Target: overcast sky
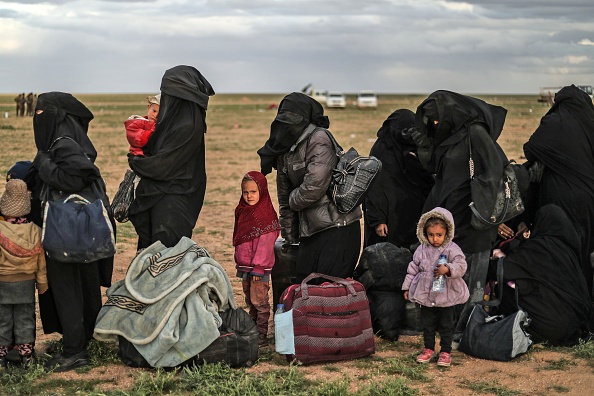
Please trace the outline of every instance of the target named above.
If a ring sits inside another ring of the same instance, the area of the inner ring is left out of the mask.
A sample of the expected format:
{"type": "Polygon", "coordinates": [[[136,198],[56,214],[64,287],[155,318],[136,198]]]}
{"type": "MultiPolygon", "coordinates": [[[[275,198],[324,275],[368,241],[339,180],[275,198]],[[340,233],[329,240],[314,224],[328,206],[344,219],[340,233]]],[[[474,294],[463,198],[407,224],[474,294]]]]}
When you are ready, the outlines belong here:
{"type": "Polygon", "coordinates": [[[317,88],[350,92],[367,89],[385,93],[429,93],[441,88],[464,93],[537,93],[540,86],[576,84],[594,85],[594,0],[472,0],[463,2],[446,0],[160,0],[125,1],[89,0],[0,1],[0,92],[42,92],[56,90],[78,93],[107,92],[158,92],[163,71],[178,64],[194,65],[210,82],[217,93],[246,93],[257,92],[286,93],[299,90],[309,82],[317,88]]]}

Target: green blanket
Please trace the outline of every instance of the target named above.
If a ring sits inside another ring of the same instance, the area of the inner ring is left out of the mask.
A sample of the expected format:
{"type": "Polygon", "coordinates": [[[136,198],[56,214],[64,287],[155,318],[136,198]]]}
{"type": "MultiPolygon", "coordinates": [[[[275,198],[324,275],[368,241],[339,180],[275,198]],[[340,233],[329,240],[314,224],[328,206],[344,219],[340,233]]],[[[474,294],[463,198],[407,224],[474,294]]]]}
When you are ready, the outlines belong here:
{"type": "Polygon", "coordinates": [[[167,248],[158,241],[140,252],[130,265],[125,279],[117,282],[107,290],[108,299],[98,316],[94,332],[95,339],[106,341],[116,341],[118,335],[125,337],[153,367],[173,367],[195,356],[219,337],[218,329],[222,322],[218,312],[230,308],[236,308],[232,287],[224,269],[204,249],[185,236],[175,247],[167,248]]]}

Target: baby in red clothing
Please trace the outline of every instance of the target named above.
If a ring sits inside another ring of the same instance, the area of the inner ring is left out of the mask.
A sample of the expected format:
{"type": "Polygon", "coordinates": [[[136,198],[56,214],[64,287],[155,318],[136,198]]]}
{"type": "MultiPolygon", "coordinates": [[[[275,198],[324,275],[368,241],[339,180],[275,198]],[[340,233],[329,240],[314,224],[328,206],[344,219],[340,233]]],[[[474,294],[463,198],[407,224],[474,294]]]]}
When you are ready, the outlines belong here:
{"type": "Polygon", "coordinates": [[[160,106],[160,94],[147,97],[148,103],[148,112],[147,116],[131,115],[124,123],[126,131],[126,136],[130,146],[130,154],[137,156],[144,156],[143,149],[144,145],[147,143],[150,136],[154,131],[156,124],[160,106]]]}

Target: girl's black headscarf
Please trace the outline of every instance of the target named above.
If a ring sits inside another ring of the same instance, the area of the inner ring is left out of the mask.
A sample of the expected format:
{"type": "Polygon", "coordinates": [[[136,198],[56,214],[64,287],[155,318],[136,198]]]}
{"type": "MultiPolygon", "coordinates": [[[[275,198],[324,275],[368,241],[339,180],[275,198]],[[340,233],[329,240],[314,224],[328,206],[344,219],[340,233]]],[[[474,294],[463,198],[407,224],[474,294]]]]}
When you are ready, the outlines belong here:
{"type": "Polygon", "coordinates": [[[257,151],[261,159],[261,172],[265,175],[271,172],[274,167],[276,170],[276,163],[278,156],[288,152],[298,139],[309,124],[313,124],[319,127],[325,128],[329,127],[329,118],[323,114],[323,108],[321,104],[314,99],[302,93],[294,92],[285,97],[280,103],[276,118],[271,124],[270,137],[262,148],[257,151]]]}
{"type": "MultiPolygon", "coordinates": [[[[583,330],[587,329],[592,318],[593,312],[584,277],[580,268],[580,244],[576,229],[563,210],[558,205],[551,204],[541,207],[536,215],[530,238],[510,251],[504,262],[504,281],[513,281],[517,284],[519,292],[519,304],[533,320],[528,330],[538,342],[546,341],[562,345],[575,343],[583,330]]],[[[506,295],[504,300],[514,298],[506,295]]]]}
{"type": "Polygon", "coordinates": [[[142,178],[141,182],[143,185],[138,192],[141,196],[158,196],[165,193],[176,194],[186,194],[197,190],[200,185],[206,182],[204,142],[204,133],[206,133],[206,113],[209,96],[214,95],[214,89],[195,67],[181,65],[167,70],[162,78],[160,110],[156,127],[143,150],[147,157],[129,156],[129,166],[142,178]]]}

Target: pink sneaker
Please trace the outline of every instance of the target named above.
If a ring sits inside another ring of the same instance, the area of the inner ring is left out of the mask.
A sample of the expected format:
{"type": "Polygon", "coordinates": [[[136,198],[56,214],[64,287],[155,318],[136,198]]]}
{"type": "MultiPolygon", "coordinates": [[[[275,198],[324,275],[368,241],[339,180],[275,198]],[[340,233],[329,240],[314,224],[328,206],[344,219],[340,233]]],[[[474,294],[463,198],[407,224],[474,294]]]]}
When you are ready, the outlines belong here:
{"type": "Polygon", "coordinates": [[[451,354],[446,352],[440,352],[439,357],[437,363],[438,366],[449,367],[451,364],[451,354]]]}
{"type": "Polygon", "coordinates": [[[426,348],[422,351],[422,353],[417,356],[417,362],[422,363],[428,363],[431,359],[433,355],[434,351],[430,349],[426,348]]]}

